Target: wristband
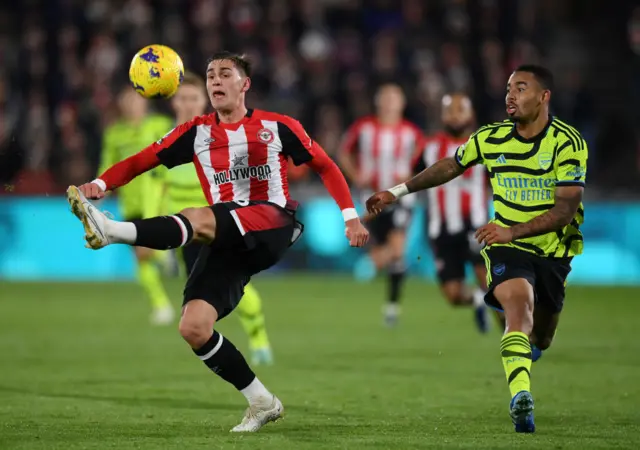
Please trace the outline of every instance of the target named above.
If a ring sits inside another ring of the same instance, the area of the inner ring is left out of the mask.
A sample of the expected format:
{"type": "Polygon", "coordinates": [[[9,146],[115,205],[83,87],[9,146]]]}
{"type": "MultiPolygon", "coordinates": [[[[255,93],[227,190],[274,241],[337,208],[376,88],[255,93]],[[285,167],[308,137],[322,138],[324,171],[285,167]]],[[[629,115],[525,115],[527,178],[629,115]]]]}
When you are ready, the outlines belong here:
{"type": "Polygon", "coordinates": [[[98,178],[94,180],[90,183],[93,183],[100,187],[100,189],[104,192],[106,192],[107,188],[106,183],[102,180],[98,178]]]}
{"type": "Polygon", "coordinates": [[[405,183],[402,183],[387,190],[398,199],[410,193],[405,183]]]}
{"type": "Polygon", "coordinates": [[[346,222],[350,220],[355,219],[359,217],[357,212],[355,208],[346,208],[342,210],[343,219],[346,222]]]}

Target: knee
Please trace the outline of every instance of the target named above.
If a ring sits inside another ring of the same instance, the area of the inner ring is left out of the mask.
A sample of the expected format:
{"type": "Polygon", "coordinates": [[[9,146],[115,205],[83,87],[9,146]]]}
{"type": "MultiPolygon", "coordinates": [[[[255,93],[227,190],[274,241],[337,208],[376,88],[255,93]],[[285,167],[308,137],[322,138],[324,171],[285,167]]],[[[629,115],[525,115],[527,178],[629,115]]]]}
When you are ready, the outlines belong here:
{"type": "Polygon", "coordinates": [[[507,331],[520,331],[529,335],[533,329],[533,318],[534,300],[533,289],[527,281],[523,280],[520,284],[506,282],[496,287],[493,293],[503,308],[506,320],[507,331]]]}
{"type": "Polygon", "coordinates": [[[200,321],[183,317],[179,324],[179,331],[184,340],[193,348],[196,349],[200,348],[210,339],[213,330],[207,325],[205,321],[200,321]]]}
{"type": "Polygon", "coordinates": [[[391,240],[390,245],[390,255],[393,261],[399,261],[403,262],[405,253],[405,240],[403,235],[391,240]]]}
{"type": "Polygon", "coordinates": [[[469,299],[465,298],[463,286],[456,282],[448,282],[443,285],[442,290],[445,297],[448,303],[453,306],[458,306],[463,305],[469,303],[469,299]]]}
{"type": "Polygon", "coordinates": [[[456,292],[458,293],[449,293],[445,295],[446,298],[449,304],[453,306],[458,306],[465,305],[469,303],[463,296],[461,292],[456,292]]]}
{"type": "Polygon", "coordinates": [[[201,241],[212,240],[215,236],[215,217],[212,210],[208,207],[203,207],[199,208],[187,208],[180,211],[180,214],[187,218],[193,230],[193,239],[196,241],[201,241]]]}

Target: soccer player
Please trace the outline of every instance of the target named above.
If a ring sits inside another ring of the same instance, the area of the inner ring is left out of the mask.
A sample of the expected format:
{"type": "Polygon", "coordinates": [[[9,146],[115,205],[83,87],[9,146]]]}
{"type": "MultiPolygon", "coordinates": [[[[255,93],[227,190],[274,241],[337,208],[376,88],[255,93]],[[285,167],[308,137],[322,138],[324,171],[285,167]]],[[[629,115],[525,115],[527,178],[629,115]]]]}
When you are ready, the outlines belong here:
{"type": "MultiPolygon", "coordinates": [[[[271,364],[273,360],[271,349],[265,326],[265,321],[262,309],[262,300],[256,289],[250,283],[245,286],[243,297],[236,310],[243,328],[249,337],[249,345],[252,355],[252,361],[253,365],[271,364]]],[[[208,205],[202,190],[195,167],[189,164],[176,167],[172,170],[166,171],[164,196],[166,202],[165,211],[178,211],[191,207],[199,207],[208,205]]],[[[171,104],[176,116],[177,124],[181,125],[196,117],[204,114],[208,103],[204,79],[195,74],[188,72],[184,76],[183,80],[175,95],[171,99],[171,104]]],[[[181,249],[181,255],[186,273],[190,274],[204,244],[193,242],[181,249]]]]}
{"type": "MultiPolygon", "coordinates": [[[[149,142],[155,141],[167,133],[173,126],[170,118],[155,114],[148,114],[148,102],[128,86],[119,92],[117,100],[121,115],[118,121],[105,129],[99,174],[115,163],[132,155],[149,142]]],[[[125,220],[130,221],[158,215],[161,207],[161,169],[156,169],[138,178],[118,192],[118,199],[121,213],[125,220]]],[[[151,323],[158,325],[170,324],[174,319],[175,314],[161,280],[161,275],[153,249],[135,246],[134,250],[137,263],[137,279],[152,303],[151,323]]]]}
{"type": "Polygon", "coordinates": [[[346,181],[338,168],[319,145],[311,139],[297,120],[275,113],[245,107],[245,95],[251,84],[249,62],[239,55],[221,51],[211,58],[207,67],[207,92],[215,113],[197,117],[177,127],[163,138],[110,168],[97,179],[80,187],[70,186],[67,195],[73,212],[83,223],[87,245],[94,249],[117,243],[160,249],[183,247],[193,241],[205,244],[186,284],[179,332],[198,357],[216,374],[239,390],[248,400],[249,406],[241,423],[231,430],[235,432],[253,432],[282,416],[283,404],[261,383],[236,347],[214,329],[215,324],[235,309],[251,276],[276,264],[287,250],[300,236],[302,228],[295,215],[298,203],[290,199],[286,174],[288,156],[297,164],[307,164],[319,174],[325,186],[340,207],[345,221],[345,234],[351,246],[362,247],[368,241],[368,233],[359,220],[346,181]],[[178,214],[133,221],[113,221],[86,200],[101,198],[105,192],[123,186],[136,177],[162,164],[169,168],[193,162],[210,207],[188,207],[178,214]]]}
{"type": "Polygon", "coordinates": [[[572,258],[582,253],[583,239],[579,228],[585,218],[582,200],[586,173],[587,145],[577,130],[549,113],[549,103],[553,86],[553,77],[548,69],[535,65],[523,65],[516,69],[507,81],[506,110],[509,120],[479,128],[457,151],[455,156],[442,159],[410,180],[371,197],[367,202],[367,209],[374,214],[409,193],[435,187],[454,179],[476,164],[484,164],[488,169],[494,194],[495,217],[490,223],[478,229],[476,235],[478,242],[486,244],[483,252],[488,272],[489,290],[485,298],[488,305],[503,310],[506,318],[506,330],[501,342],[502,360],[511,394],[510,413],[517,432],[535,432],[533,398],[530,392],[530,374],[534,347],[543,351],[551,345],[564,303],[566,278],[570,271],[572,258]]]}
{"type": "MultiPolygon", "coordinates": [[[[390,83],[379,87],[375,96],[376,115],[361,118],[349,127],[339,151],[338,159],[346,175],[365,195],[364,199],[373,192],[406,179],[411,174],[413,157],[423,136],[416,126],[403,118],[403,114],[406,102],[404,94],[400,86],[390,83]]],[[[375,272],[386,268],[388,272],[388,294],[384,314],[386,324],[392,326],[396,324],[399,313],[399,302],[406,269],[404,258],[407,226],[409,226],[413,199],[408,198],[368,222],[367,226],[372,235],[372,243],[368,258],[364,260],[365,272],[375,272]]]]}
{"type": "MultiPolygon", "coordinates": [[[[441,291],[450,304],[456,306],[474,306],[476,324],[481,332],[486,332],[488,328],[484,298],[486,290],[486,269],[480,252],[481,248],[477,243],[474,236],[476,230],[487,222],[488,216],[487,178],[485,169],[478,165],[471,168],[458,178],[444,185],[428,190],[428,233],[435,259],[436,269],[441,291]],[[465,284],[466,266],[467,261],[472,264],[479,287],[473,291],[469,290],[465,284]]],[[[444,130],[427,139],[414,165],[414,172],[418,173],[442,159],[452,157],[459,146],[465,143],[473,130],[475,115],[470,98],[465,94],[455,93],[443,96],[441,115],[444,130]]]]}

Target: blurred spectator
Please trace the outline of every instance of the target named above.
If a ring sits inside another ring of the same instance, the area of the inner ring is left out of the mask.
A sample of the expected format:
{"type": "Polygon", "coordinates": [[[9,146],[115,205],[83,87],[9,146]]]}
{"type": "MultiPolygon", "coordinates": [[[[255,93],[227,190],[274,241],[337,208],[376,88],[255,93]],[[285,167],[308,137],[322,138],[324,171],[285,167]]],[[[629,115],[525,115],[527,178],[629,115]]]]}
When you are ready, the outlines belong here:
{"type": "MultiPolygon", "coordinates": [[[[440,96],[449,91],[463,91],[474,97],[479,124],[504,119],[504,85],[513,68],[525,62],[549,64],[558,77],[558,88],[554,95],[554,110],[584,133],[596,155],[599,151],[601,131],[616,130],[616,121],[609,116],[599,117],[602,109],[593,88],[593,77],[587,77],[589,64],[600,50],[580,44],[591,32],[579,0],[555,1],[520,0],[511,2],[495,0],[226,0],[65,0],[49,4],[46,15],[26,5],[0,10],[0,178],[5,181],[29,172],[54,174],[59,186],[92,178],[96,169],[103,127],[113,119],[113,91],[126,82],[129,58],[142,46],[161,42],[178,50],[189,70],[201,71],[209,54],[224,48],[247,53],[255,64],[249,99],[251,106],[275,110],[299,118],[330,154],[337,145],[345,124],[371,112],[372,92],[379,83],[390,80],[400,83],[408,94],[407,115],[428,133],[439,127],[440,96]]],[[[632,97],[637,105],[640,94],[640,6],[628,17],[627,32],[632,68],[632,97]]],[[[621,139],[619,149],[616,140],[608,141],[606,152],[629,152],[627,140],[621,139]]],[[[640,172],[640,145],[633,143],[635,179],[640,172]]],[[[614,158],[597,159],[603,173],[612,173],[614,158]]],[[[629,126],[639,129],[640,117],[636,113],[629,126]]],[[[295,177],[307,180],[303,168],[295,177]]]]}

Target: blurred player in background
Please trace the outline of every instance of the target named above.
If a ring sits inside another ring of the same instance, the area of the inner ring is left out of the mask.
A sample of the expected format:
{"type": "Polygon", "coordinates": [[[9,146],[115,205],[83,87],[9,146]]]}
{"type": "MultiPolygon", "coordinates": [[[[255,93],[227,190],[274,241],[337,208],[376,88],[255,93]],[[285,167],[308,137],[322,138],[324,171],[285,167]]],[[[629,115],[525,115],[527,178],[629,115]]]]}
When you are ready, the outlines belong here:
{"type": "MultiPolygon", "coordinates": [[[[120,113],[120,119],[105,129],[99,174],[116,163],[133,155],[150,142],[158,140],[174,126],[170,117],[148,113],[148,102],[128,86],[120,91],[117,100],[120,113]]],[[[118,200],[121,214],[125,220],[135,220],[159,215],[161,208],[163,168],[158,168],[143,175],[118,191],[118,200]]],[[[137,279],[152,303],[151,323],[159,325],[168,324],[174,320],[175,314],[163,285],[156,251],[143,247],[134,247],[137,264],[137,279]]]]}
{"type": "Polygon", "coordinates": [[[216,324],[236,308],[252,276],[275,265],[302,233],[302,225],[296,219],[298,204],[289,197],[287,173],[288,157],[296,164],[307,164],[317,173],[341,210],[345,225],[345,234],[351,246],[363,247],[368,239],[368,233],[359,220],[346,180],[336,165],[320,146],[310,138],[300,123],[290,117],[267,111],[247,109],[244,96],[251,86],[251,65],[243,56],[221,51],[210,59],[207,68],[207,91],[215,113],[196,117],[174,129],[163,138],[110,168],[96,179],[79,187],[70,186],[67,195],[72,211],[83,223],[87,246],[96,249],[117,243],[165,250],[183,247],[193,241],[205,244],[186,283],[179,331],[197,357],[214,373],[231,384],[244,395],[249,405],[241,422],[231,432],[255,432],[267,423],[279,419],[283,413],[283,404],[260,381],[237,348],[217,331],[216,324]],[[118,188],[162,164],[169,169],[184,164],[194,164],[209,206],[187,208],[174,215],[130,221],[111,220],[87,200],[103,198],[106,191],[118,188]]]}
{"type": "Polygon", "coordinates": [[[576,129],[549,114],[549,104],[553,87],[553,76],[548,69],[534,64],[517,67],[508,80],[505,101],[509,120],[481,127],[451,156],[440,160],[406,182],[374,195],[367,202],[367,210],[375,214],[407,194],[439,186],[456,178],[476,164],[483,164],[490,170],[495,218],[476,231],[477,242],[486,244],[482,251],[488,270],[489,289],[485,299],[488,305],[503,310],[506,318],[506,329],[501,341],[501,357],[511,396],[509,410],[516,432],[530,433],[535,431],[530,375],[533,362],[550,346],[555,335],[565,298],[565,287],[573,257],[583,253],[583,238],[580,227],[584,221],[584,207],[582,203],[587,167],[588,152],[586,142],[576,129]]]}
{"type": "MultiPolygon", "coordinates": [[[[421,133],[417,127],[403,118],[405,103],[405,96],[400,86],[391,83],[380,86],[375,96],[376,115],[362,118],[349,127],[339,151],[338,159],[346,175],[366,199],[370,193],[405,179],[412,171],[412,159],[421,141],[421,133]]],[[[388,269],[389,283],[387,303],[384,309],[385,322],[391,326],[397,322],[401,292],[406,270],[405,253],[406,232],[410,223],[413,198],[409,197],[370,220],[367,226],[371,234],[371,248],[367,259],[360,261],[360,268],[374,275],[377,270],[388,269]]]]}
{"type": "MultiPolygon", "coordinates": [[[[249,282],[244,289],[244,295],[236,310],[242,325],[249,338],[249,344],[252,354],[252,361],[254,365],[265,364],[273,363],[271,348],[265,326],[265,320],[262,309],[262,301],[256,289],[249,282]]],[[[165,180],[165,210],[169,213],[191,207],[208,206],[207,200],[203,192],[195,167],[189,164],[185,164],[166,171],[165,180]]],[[[177,125],[181,125],[191,120],[195,117],[203,115],[208,105],[205,83],[203,79],[195,74],[187,72],[176,94],[172,97],[171,104],[176,116],[177,125]]],[[[193,242],[181,249],[181,255],[187,276],[191,273],[203,245],[197,242],[193,242]]]]}
{"type": "MultiPolygon", "coordinates": [[[[486,332],[488,328],[484,298],[486,291],[486,270],[483,259],[480,253],[481,247],[474,238],[475,231],[488,221],[488,201],[486,172],[482,165],[472,167],[461,176],[444,185],[428,190],[428,234],[435,259],[435,264],[441,291],[450,304],[456,306],[474,306],[477,326],[481,332],[486,332]],[[465,285],[466,267],[467,262],[472,264],[478,286],[473,292],[465,285]]],[[[423,149],[419,152],[414,169],[415,174],[421,172],[443,158],[452,157],[459,146],[464,144],[474,130],[475,116],[470,97],[459,93],[444,96],[442,100],[442,122],[444,130],[427,139],[423,149]]]]}

